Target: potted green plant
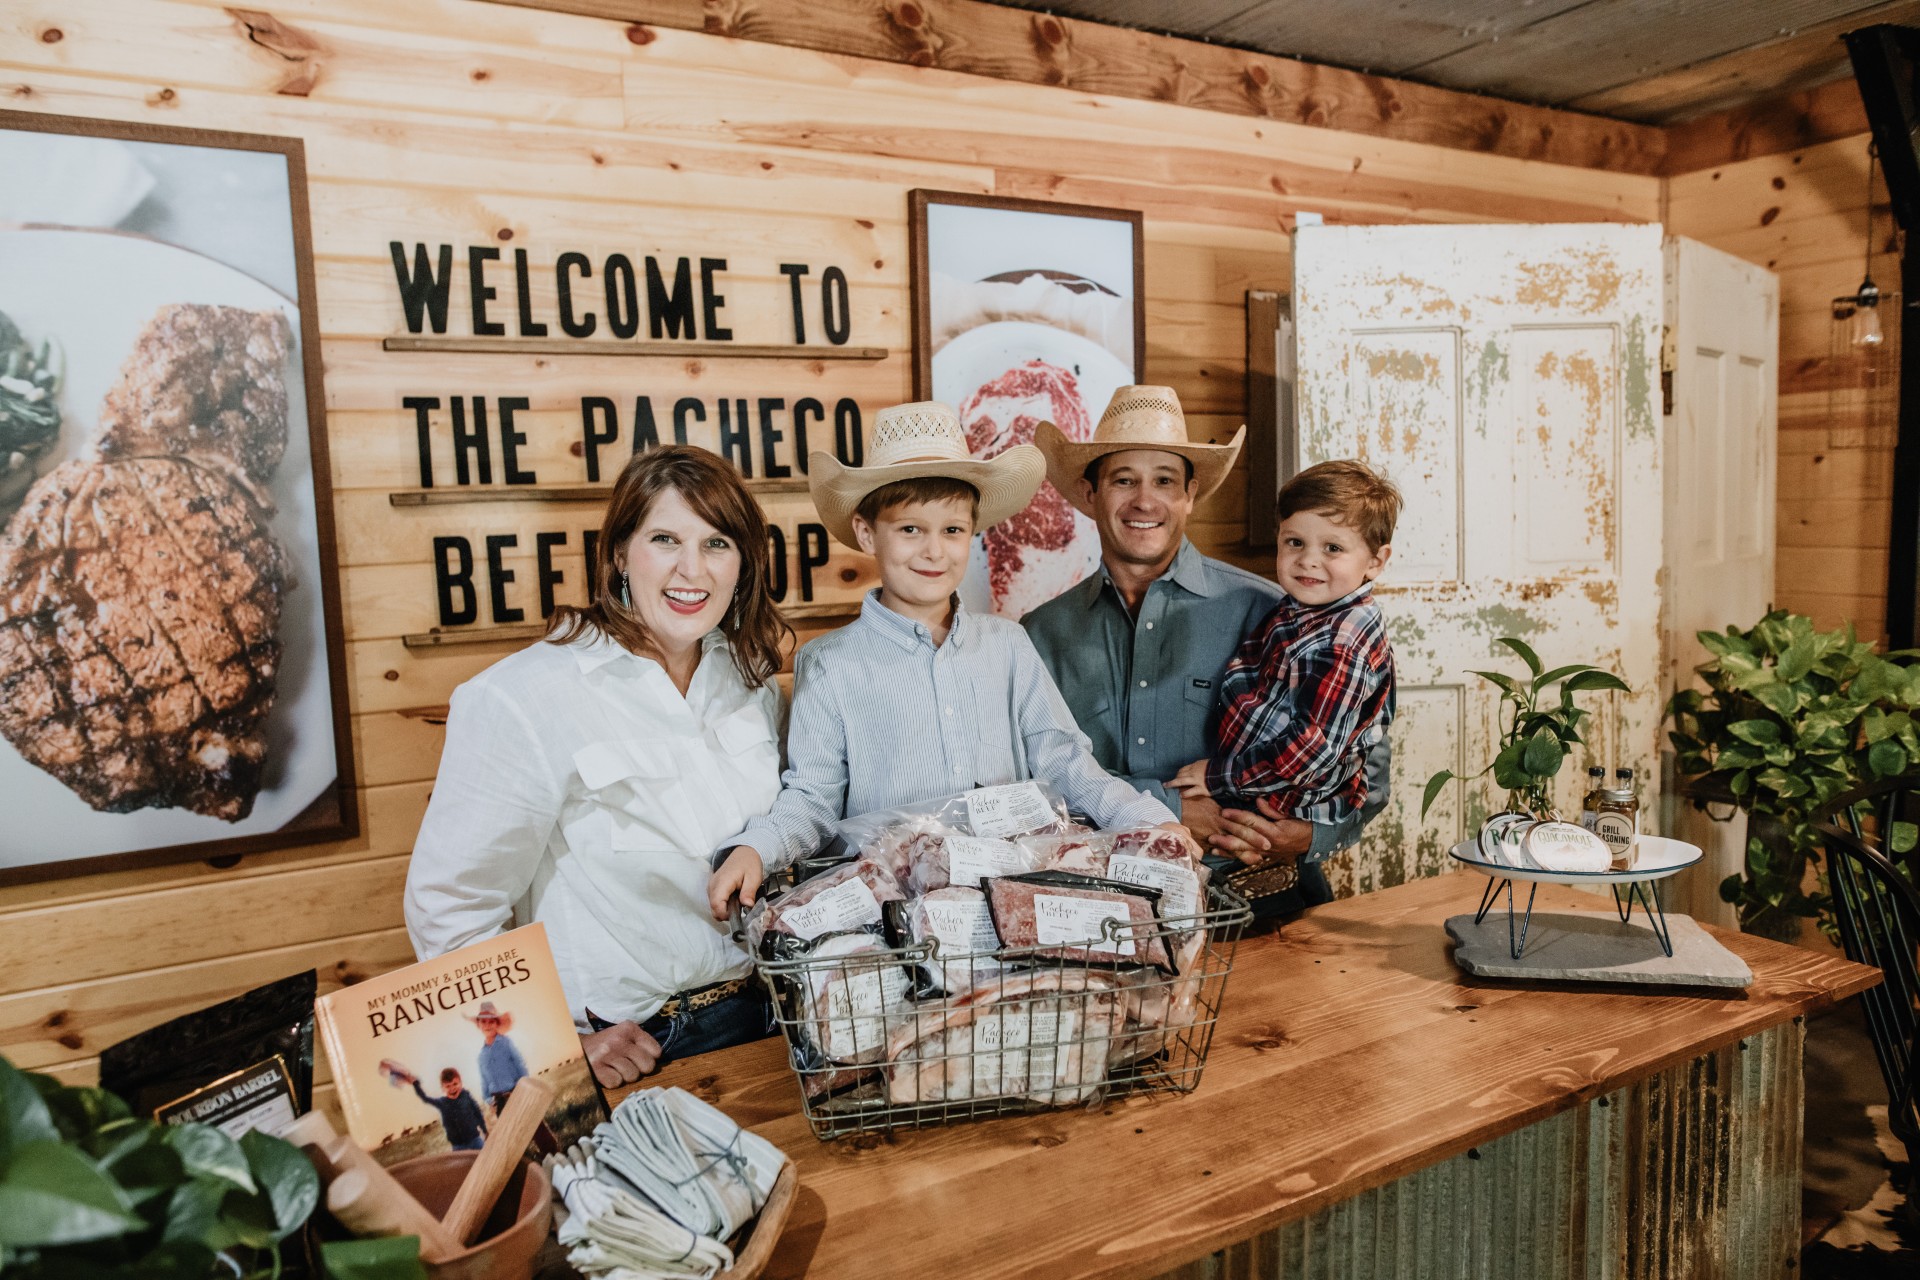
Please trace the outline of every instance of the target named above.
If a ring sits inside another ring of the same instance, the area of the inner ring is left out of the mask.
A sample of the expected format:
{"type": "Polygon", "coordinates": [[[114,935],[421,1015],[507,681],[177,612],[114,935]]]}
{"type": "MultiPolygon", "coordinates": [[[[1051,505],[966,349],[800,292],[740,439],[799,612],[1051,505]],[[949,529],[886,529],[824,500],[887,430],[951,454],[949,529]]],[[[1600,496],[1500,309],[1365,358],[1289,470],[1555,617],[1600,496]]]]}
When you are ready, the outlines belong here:
{"type": "MultiPolygon", "coordinates": [[[[1543,819],[1552,816],[1551,784],[1574,747],[1583,743],[1578,727],[1589,713],[1575,704],[1575,694],[1611,690],[1627,692],[1630,687],[1616,675],[1589,664],[1576,663],[1547,670],[1531,647],[1516,637],[1502,637],[1495,642],[1520,656],[1529,673],[1521,678],[1494,671],[1471,672],[1500,690],[1503,727],[1496,756],[1483,770],[1459,779],[1467,782],[1491,772],[1496,786],[1508,792],[1507,810],[1543,819]],[[1558,697],[1548,696],[1557,685],[1558,697]]],[[[1448,782],[1460,776],[1442,769],[1426,782],[1421,812],[1423,818],[1448,782]]]]}
{"type": "Polygon", "coordinates": [[[52,1077],[20,1071],[0,1057],[0,1273],[12,1280],[81,1277],[238,1277],[278,1274],[280,1243],[305,1223],[319,1200],[319,1178],[306,1156],[285,1141],[252,1131],[235,1140],[216,1128],[194,1124],[170,1126],[134,1116],[120,1098],[102,1089],[63,1086],[52,1077]]]}
{"type": "MultiPolygon", "coordinates": [[[[1750,628],[1697,633],[1711,659],[1696,668],[1707,688],[1678,691],[1666,708],[1679,768],[1697,804],[1723,797],[1749,816],[1744,875],[1728,876],[1719,887],[1722,899],[1737,905],[1743,929],[1778,936],[1796,935],[1802,918],[1827,915],[1828,898],[1803,889],[1808,861],[1819,857],[1814,816],[1845,792],[1862,783],[1909,773],[1920,764],[1920,738],[1912,711],[1920,702],[1920,666],[1911,665],[1912,652],[1879,654],[1848,627],[1819,632],[1806,616],[1775,609],[1750,628]]],[[[1897,853],[1912,849],[1915,832],[1904,823],[1886,836],[1897,853]]]]}

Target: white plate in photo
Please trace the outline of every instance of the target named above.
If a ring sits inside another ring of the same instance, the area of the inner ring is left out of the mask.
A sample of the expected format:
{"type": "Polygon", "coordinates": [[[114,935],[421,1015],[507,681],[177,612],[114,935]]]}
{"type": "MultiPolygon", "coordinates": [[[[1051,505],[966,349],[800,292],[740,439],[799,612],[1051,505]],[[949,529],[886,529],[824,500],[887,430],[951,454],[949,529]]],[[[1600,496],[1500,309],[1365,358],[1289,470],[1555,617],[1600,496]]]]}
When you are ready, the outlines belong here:
{"type": "Polygon", "coordinates": [[[296,303],[244,273],[173,245],[119,233],[48,228],[0,228],[0,306],[31,344],[50,338],[66,360],[59,444],[35,465],[42,476],[64,461],[83,456],[105,398],[146,323],[166,304],[200,304],[280,311],[288,319],[293,339],[286,371],[289,445],[269,487],[278,509],[272,527],[287,552],[291,583],[283,598],[276,702],[266,721],[267,751],[264,782],[248,818],[232,823],[181,809],[149,808],[118,814],[97,811],[0,738],[0,794],[6,801],[4,830],[0,832],[0,869],[273,832],[291,821],[336,783],[336,765],[300,328],[296,303]]]}
{"type": "Polygon", "coordinates": [[[1463,841],[1451,848],[1450,856],[1472,870],[1495,879],[1558,884],[1625,884],[1663,879],[1695,865],[1703,859],[1703,851],[1697,846],[1670,838],[1644,834],[1637,837],[1636,865],[1631,869],[1594,872],[1558,871],[1514,866],[1487,860],[1476,840],[1463,841]]]}

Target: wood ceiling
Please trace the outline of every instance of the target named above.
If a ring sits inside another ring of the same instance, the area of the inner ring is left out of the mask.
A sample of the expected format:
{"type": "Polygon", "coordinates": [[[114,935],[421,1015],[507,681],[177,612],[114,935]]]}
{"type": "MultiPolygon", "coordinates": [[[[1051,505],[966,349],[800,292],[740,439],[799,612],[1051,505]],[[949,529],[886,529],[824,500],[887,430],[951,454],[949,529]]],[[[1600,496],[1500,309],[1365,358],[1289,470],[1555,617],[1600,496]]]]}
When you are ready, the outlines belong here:
{"type": "Polygon", "coordinates": [[[1452,0],[1039,0],[993,0],[1003,5],[1216,42],[1468,92],[1654,124],[1671,124],[1812,88],[1850,74],[1842,32],[1879,22],[1920,24],[1920,0],[1452,0]]]}

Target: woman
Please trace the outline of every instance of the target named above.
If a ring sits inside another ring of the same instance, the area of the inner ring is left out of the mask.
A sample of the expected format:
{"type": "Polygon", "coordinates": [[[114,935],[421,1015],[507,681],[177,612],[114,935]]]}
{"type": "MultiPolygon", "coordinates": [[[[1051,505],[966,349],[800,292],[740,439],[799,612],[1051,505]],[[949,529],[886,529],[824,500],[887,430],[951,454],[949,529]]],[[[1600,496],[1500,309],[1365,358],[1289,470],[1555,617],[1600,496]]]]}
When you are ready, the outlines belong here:
{"type": "Polygon", "coordinates": [[[703,449],[670,445],[633,458],[613,487],[585,609],[556,609],[546,639],[492,666],[454,691],[439,772],[409,870],[405,908],[411,940],[424,959],[536,920],[544,922],[589,1062],[603,1086],[635,1080],[666,1060],[765,1036],[773,1027],[763,992],[750,981],[748,957],[708,909],[709,855],[770,806],[779,786],[779,693],[773,682],[786,629],[767,592],[768,540],[765,518],[729,463],[703,449]]]}

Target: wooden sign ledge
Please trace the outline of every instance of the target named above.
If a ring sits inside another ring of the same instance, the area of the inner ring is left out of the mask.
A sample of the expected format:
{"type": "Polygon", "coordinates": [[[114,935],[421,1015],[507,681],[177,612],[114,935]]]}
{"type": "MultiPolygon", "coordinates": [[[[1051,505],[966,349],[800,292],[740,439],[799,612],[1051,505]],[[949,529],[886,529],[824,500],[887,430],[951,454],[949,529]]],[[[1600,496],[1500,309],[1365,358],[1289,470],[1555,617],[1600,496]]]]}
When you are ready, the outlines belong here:
{"type": "MultiPolygon", "coordinates": [[[[686,1087],[774,1141],[798,1161],[800,1193],[767,1276],[1145,1277],[1160,1273],[1860,992],[1879,981],[1878,970],[1745,935],[1712,931],[1754,970],[1746,992],[1659,994],[1644,988],[1556,988],[1475,981],[1453,967],[1443,920],[1475,908],[1484,880],[1452,873],[1328,905],[1241,944],[1205,1073],[1195,1094],[1125,1098],[1092,1110],[1068,1110],[821,1144],[808,1130],[779,1038],[678,1062],[645,1083],[686,1087]]],[[[1541,885],[1542,909],[1591,909],[1595,899],[1569,887],[1541,885]]]]}

